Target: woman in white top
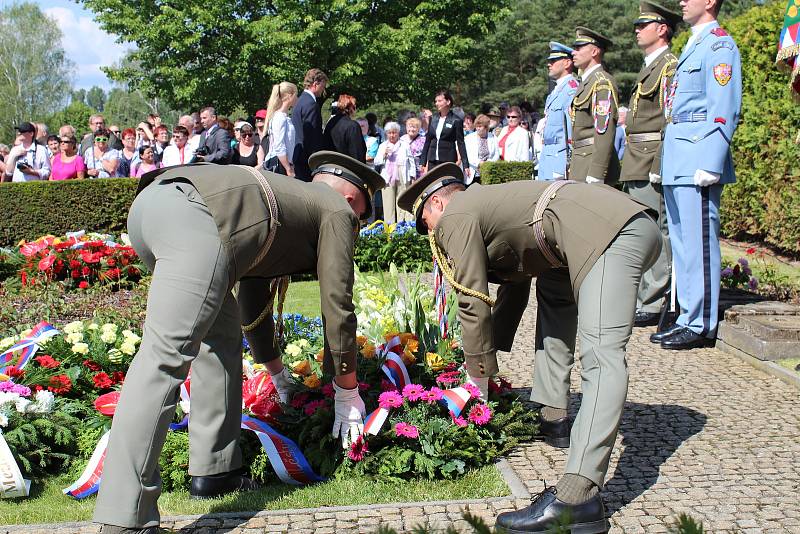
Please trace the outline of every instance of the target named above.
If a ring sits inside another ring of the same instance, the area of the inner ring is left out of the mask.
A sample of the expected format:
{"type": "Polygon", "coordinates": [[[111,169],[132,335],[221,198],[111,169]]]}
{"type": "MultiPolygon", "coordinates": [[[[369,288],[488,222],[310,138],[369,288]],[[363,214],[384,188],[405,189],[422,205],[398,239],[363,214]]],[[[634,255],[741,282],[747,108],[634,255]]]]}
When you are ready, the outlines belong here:
{"type": "Polygon", "coordinates": [[[512,106],[507,113],[508,125],[503,128],[498,137],[498,143],[501,159],[505,161],[530,161],[530,140],[529,131],[521,126],[521,109],[517,106],[512,106]]]}
{"type": "Polygon", "coordinates": [[[296,103],[298,91],[295,84],[286,81],[273,85],[272,92],[267,107],[266,121],[268,125],[269,139],[269,151],[264,157],[264,168],[268,170],[289,176],[294,177],[295,173],[290,157],[294,150],[296,135],[294,126],[288,113],[291,107],[296,103]]]}
{"type": "Polygon", "coordinates": [[[115,177],[119,161],[119,156],[118,151],[111,148],[108,143],[109,139],[109,132],[105,130],[97,130],[94,134],[94,141],[93,146],[88,148],[84,153],[83,158],[87,169],[86,173],[89,178],[104,178],[115,177]]]}
{"type": "Polygon", "coordinates": [[[381,174],[388,185],[381,192],[383,201],[384,221],[389,224],[413,219],[406,211],[397,209],[397,197],[405,191],[412,179],[416,174],[416,168],[413,157],[410,153],[408,145],[400,140],[400,125],[395,122],[389,122],[383,127],[388,139],[379,145],[374,161],[375,166],[382,166],[381,174]]]}
{"type": "Polygon", "coordinates": [[[473,125],[475,129],[474,133],[465,137],[465,144],[470,170],[467,174],[465,183],[469,184],[476,180],[480,184],[480,168],[482,163],[486,161],[499,161],[500,155],[497,139],[489,130],[489,126],[490,120],[488,116],[481,114],[474,119],[473,125]]]}

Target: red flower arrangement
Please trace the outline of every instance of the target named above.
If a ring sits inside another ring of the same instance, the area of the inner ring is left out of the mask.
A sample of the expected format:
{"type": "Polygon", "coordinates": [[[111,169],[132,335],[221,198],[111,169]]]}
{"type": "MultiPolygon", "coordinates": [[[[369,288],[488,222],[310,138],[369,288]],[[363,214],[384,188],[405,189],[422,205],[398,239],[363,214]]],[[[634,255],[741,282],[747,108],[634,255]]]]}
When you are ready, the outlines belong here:
{"type": "Polygon", "coordinates": [[[36,356],[34,359],[41,367],[49,369],[55,368],[59,366],[60,362],[56,360],[49,355],[44,355],[40,356],[36,356]]]}
{"type": "Polygon", "coordinates": [[[114,382],[108,374],[104,372],[101,372],[94,375],[92,379],[94,384],[96,388],[101,389],[107,389],[113,386],[114,382]]]}
{"type": "Polygon", "coordinates": [[[47,389],[55,394],[60,394],[62,395],[70,392],[72,388],[72,382],[68,376],[64,375],[57,375],[50,377],[48,388],[47,389]]]}

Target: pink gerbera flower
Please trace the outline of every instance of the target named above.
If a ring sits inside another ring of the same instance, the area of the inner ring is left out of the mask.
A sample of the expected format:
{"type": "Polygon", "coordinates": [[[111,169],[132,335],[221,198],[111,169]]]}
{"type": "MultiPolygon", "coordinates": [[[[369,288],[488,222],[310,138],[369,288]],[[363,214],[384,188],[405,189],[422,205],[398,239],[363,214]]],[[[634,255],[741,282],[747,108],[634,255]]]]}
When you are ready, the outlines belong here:
{"type": "Polygon", "coordinates": [[[367,442],[363,435],[359,435],[357,439],[352,443],[349,449],[347,454],[349,459],[355,462],[361,461],[368,452],[368,447],[367,442]]]}
{"type": "Polygon", "coordinates": [[[386,409],[396,408],[402,406],[403,402],[403,398],[401,394],[396,391],[387,391],[379,394],[379,407],[386,409]]]}
{"type": "Polygon", "coordinates": [[[450,372],[444,372],[438,375],[436,379],[437,383],[439,383],[446,386],[447,385],[455,384],[459,382],[461,378],[461,373],[456,371],[452,371],[450,372]]]}
{"type": "Polygon", "coordinates": [[[429,391],[425,391],[421,396],[421,400],[428,402],[430,405],[442,399],[443,397],[443,392],[440,388],[436,387],[432,387],[429,391]]]}
{"type": "Polygon", "coordinates": [[[328,383],[324,385],[323,385],[321,389],[322,394],[326,396],[326,397],[333,398],[335,395],[335,391],[332,383],[328,383]]]}
{"type": "Polygon", "coordinates": [[[419,437],[419,431],[417,427],[408,423],[400,422],[395,425],[395,431],[397,436],[411,438],[415,439],[419,437]]]}
{"type": "Polygon", "coordinates": [[[410,401],[416,401],[420,400],[425,392],[425,388],[421,385],[417,384],[407,384],[403,389],[402,393],[404,397],[410,401]]]}
{"type": "Polygon", "coordinates": [[[397,391],[397,387],[390,381],[385,378],[381,380],[381,390],[384,391],[397,391]]]}
{"type": "Polygon", "coordinates": [[[460,416],[454,416],[451,411],[451,418],[454,424],[458,426],[459,427],[465,427],[469,424],[467,420],[460,416]]]}
{"type": "Polygon", "coordinates": [[[481,426],[487,424],[491,420],[492,414],[491,408],[487,405],[483,404],[475,404],[469,411],[468,419],[477,425],[481,426]]]}
{"type": "Polygon", "coordinates": [[[480,398],[481,392],[479,388],[475,385],[471,383],[465,383],[460,387],[462,387],[469,392],[472,399],[480,398]]]}
{"type": "Polygon", "coordinates": [[[319,399],[321,400],[312,401],[307,404],[304,410],[304,413],[309,416],[314,414],[318,409],[323,408],[327,408],[327,402],[323,399],[319,399]]]}

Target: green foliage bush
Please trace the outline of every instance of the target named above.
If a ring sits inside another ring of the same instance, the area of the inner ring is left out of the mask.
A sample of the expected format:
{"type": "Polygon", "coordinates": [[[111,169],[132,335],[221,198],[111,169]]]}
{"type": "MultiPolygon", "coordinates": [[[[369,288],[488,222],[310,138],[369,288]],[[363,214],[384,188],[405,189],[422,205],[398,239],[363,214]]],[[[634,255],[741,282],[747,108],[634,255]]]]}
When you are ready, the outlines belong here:
{"type": "Polygon", "coordinates": [[[533,175],[533,162],[513,162],[497,161],[495,162],[485,162],[481,167],[481,184],[496,184],[514,181],[527,180],[531,180],[533,175]]]}
{"type": "Polygon", "coordinates": [[[21,239],[34,239],[47,234],[62,235],[66,232],[83,229],[108,233],[119,233],[125,229],[128,211],[136,192],[137,180],[124,179],[74,180],[55,182],[0,183],[0,233],[0,246],[16,244],[21,239]]]}
{"type": "Polygon", "coordinates": [[[387,271],[391,263],[401,270],[413,271],[419,268],[425,271],[432,270],[432,257],[429,243],[427,238],[417,233],[414,225],[409,223],[402,223],[391,226],[389,231],[381,224],[363,229],[356,243],[354,254],[354,260],[360,271],[371,272],[387,271]]]}

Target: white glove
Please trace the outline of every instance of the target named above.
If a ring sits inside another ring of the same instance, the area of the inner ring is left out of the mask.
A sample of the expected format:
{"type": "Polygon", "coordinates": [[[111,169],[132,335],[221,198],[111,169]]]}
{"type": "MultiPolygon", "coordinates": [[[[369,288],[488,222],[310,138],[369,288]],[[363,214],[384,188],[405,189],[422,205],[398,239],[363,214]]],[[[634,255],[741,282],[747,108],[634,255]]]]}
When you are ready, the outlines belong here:
{"type": "Polygon", "coordinates": [[[284,367],[280,372],[274,375],[270,375],[272,382],[276,389],[281,402],[286,404],[295,390],[295,383],[289,371],[284,367]]]}
{"type": "Polygon", "coordinates": [[[480,400],[484,401],[484,402],[488,400],[488,387],[489,379],[488,377],[478,378],[471,377],[468,373],[466,383],[470,384],[478,388],[481,394],[480,400]]]}
{"type": "Polygon", "coordinates": [[[694,175],[694,183],[696,186],[703,187],[709,186],[717,183],[721,179],[721,174],[717,173],[708,172],[701,169],[697,169],[694,175]]]}
{"type": "Polygon", "coordinates": [[[662,182],[662,177],[658,174],[653,173],[649,173],[649,179],[650,183],[657,184],[661,184],[662,182]]]}
{"type": "Polygon", "coordinates": [[[355,441],[359,435],[363,433],[363,420],[365,416],[365,405],[359,394],[358,387],[351,389],[342,388],[334,382],[333,385],[335,391],[334,402],[334,412],[335,416],[332,433],[333,438],[340,437],[343,449],[347,449],[351,441],[355,441]]]}
{"type": "Polygon", "coordinates": [[[586,183],[594,184],[595,183],[604,183],[604,179],[599,179],[591,176],[587,176],[586,179],[586,183]]]}

